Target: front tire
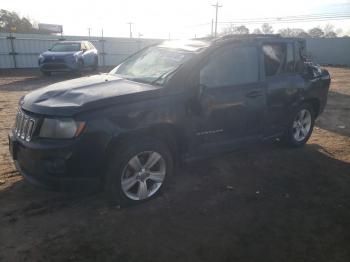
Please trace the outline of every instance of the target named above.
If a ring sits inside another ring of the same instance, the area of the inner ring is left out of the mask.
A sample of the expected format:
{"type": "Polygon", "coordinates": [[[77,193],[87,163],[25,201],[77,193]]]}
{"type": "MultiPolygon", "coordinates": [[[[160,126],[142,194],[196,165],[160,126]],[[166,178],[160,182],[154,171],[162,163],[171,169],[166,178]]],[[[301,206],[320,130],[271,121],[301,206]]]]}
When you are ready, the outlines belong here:
{"type": "Polygon", "coordinates": [[[295,147],[300,147],[304,146],[309,139],[312,133],[314,125],[315,120],[313,107],[309,104],[305,103],[298,107],[295,111],[291,120],[285,136],[285,140],[288,146],[295,147]]]}
{"type": "Polygon", "coordinates": [[[84,68],[84,61],[81,59],[80,58],[77,62],[77,67],[76,72],[78,75],[82,75],[84,68]]]}
{"type": "Polygon", "coordinates": [[[95,56],[93,66],[92,67],[92,71],[97,71],[98,67],[98,58],[96,57],[95,56]]]}
{"type": "Polygon", "coordinates": [[[114,153],[110,161],[110,165],[106,175],[105,184],[108,195],[113,204],[128,205],[138,204],[156,197],[162,190],[173,171],[173,158],[168,148],[158,140],[146,138],[131,140],[114,153]]]}

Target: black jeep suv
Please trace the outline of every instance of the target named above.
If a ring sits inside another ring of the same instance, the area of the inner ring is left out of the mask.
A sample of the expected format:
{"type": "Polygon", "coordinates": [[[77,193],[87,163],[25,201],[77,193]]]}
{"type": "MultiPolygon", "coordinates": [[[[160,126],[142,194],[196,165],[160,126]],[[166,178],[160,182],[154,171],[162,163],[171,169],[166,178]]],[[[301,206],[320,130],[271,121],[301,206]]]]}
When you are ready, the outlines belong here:
{"type": "Polygon", "coordinates": [[[153,197],[160,192],[173,170],[175,162],[200,158],[224,151],[229,151],[249,142],[280,138],[294,148],[304,145],[312,133],[314,122],[326,105],[330,76],[327,71],[305,60],[305,40],[275,36],[230,36],[212,40],[167,41],[144,49],[128,58],[109,73],[60,82],[34,91],[21,98],[15,125],[9,136],[10,149],[17,168],[23,176],[32,182],[65,189],[75,185],[103,185],[113,200],[122,203],[137,203],[153,197]]]}

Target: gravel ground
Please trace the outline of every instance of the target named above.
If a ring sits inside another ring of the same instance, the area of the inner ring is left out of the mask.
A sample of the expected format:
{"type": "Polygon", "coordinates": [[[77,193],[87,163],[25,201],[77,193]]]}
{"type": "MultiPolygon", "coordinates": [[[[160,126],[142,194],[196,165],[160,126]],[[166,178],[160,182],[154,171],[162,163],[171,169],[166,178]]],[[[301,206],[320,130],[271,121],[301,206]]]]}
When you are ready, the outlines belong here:
{"type": "Polygon", "coordinates": [[[60,74],[52,77],[44,77],[34,70],[0,70],[0,261],[238,261],[323,261],[327,262],[350,261],[350,68],[328,68],[333,78],[326,110],[318,120],[312,137],[304,148],[291,150],[283,147],[278,143],[264,144],[206,160],[192,163],[180,168],[171,180],[166,192],[157,199],[135,207],[122,209],[106,205],[103,193],[92,195],[68,194],[46,191],[30,185],[24,181],[15,169],[8,152],[7,134],[13,125],[18,99],[29,91],[52,83],[77,76],[60,74]]]}

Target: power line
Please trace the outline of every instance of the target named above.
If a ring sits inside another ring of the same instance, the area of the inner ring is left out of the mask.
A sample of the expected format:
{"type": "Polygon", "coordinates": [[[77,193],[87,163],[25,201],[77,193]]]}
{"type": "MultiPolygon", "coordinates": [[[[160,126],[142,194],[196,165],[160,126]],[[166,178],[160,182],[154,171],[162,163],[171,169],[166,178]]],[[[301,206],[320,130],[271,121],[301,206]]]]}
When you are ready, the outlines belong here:
{"type": "Polygon", "coordinates": [[[281,16],[283,17],[278,16],[272,17],[268,17],[252,18],[240,19],[240,21],[248,20],[249,21],[256,20],[260,20],[279,19],[292,19],[315,18],[322,18],[331,17],[346,16],[350,14],[349,12],[343,12],[341,13],[331,13],[313,14],[309,14],[290,16],[281,16]]]}
{"type": "Polygon", "coordinates": [[[273,20],[255,21],[239,21],[221,22],[218,23],[222,24],[257,24],[268,23],[272,24],[287,23],[306,22],[310,22],[327,21],[342,20],[346,20],[350,19],[350,16],[343,17],[325,18],[312,19],[294,20],[273,20]]]}
{"type": "Polygon", "coordinates": [[[273,22],[277,23],[292,22],[316,21],[335,20],[342,20],[349,19],[350,17],[350,13],[334,13],[332,14],[321,14],[303,15],[295,16],[275,17],[255,18],[249,19],[245,19],[235,20],[227,22],[219,22],[222,23],[244,23],[248,24],[257,23],[264,23],[273,22]]]}
{"type": "MultiPolygon", "coordinates": [[[[323,21],[332,20],[345,20],[350,19],[350,13],[348,12],[345,12],[341,13],[327,13],[319,14],[297,15],[293,16],[275,17],[264,17],[260,18],[240,19],[238,20],[218,22],[218,24],[253,24],[270,23],[274,24],[275,23],[280,23],[303,22],[323,21]]],[[[194,27],[207,26],[211,24],[209,23],[200,23],[202,24],[198,24],[187,26],[188,27],[194,27]]]]}

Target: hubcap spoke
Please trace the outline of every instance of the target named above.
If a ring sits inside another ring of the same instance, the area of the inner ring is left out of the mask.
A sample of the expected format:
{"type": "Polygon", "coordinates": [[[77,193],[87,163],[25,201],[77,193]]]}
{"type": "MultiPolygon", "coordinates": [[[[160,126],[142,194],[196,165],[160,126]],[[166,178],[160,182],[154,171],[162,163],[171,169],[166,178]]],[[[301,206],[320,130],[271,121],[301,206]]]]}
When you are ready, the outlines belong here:
{"type": "Polygon", "coordinates": [[[302,124],[304,125],[308,125],[311,121],[311,117],[312,116],[308,115],[303,119],[302,124]]]}
{"type": "Polygon", "coordinates": [[[301,116],[301,120],[302,122],[305,118],[307,114],[307,111],[306,110],[302,110],[301,112],[302,118],[301,116]]]}
{"type": "Polygon", "coordinates": [[[129,190],[132,187],[137,183],[136,175],[131,176],[133,177],[126,178],[123,180],[122,181],[122,186],[125,190],[129,190]]]}
{"type": "Polygon", "coordinates": [[[159,161],[161,157],[158,153],[154,152],[152,152],[149,157],[145,165],[143,166],[147,169],[150,169],[159,161]]]}
{"type": "Polygon", "coordinates": [[[147,185],[145,181],[139,181],[138,192],[137,190],[137,195],[139,199],[140,200],[144,199],[148,197],[148,192],[147,185]]]}
{"type": "Polygon", "coordinates": [[[296,135],[297,139],[300,139],[300,131],[301,131],[299,127],[296,132],[296,135]]]}
{"type": "Polygon", "coordinates": [[[149,179],[157,183],[159,183],[163,182],[165,175],[165,171],[161,171],[157,172],[150,172],[149,175],[148,179],[149,179]]]}
{"type": "Polygon", "coordinates": [[[136,171],[137,171],[141,170],[142,166],[140,162],[139,158],[137,155],[135,156],[130,160],[128,164],[136,171]]]}

